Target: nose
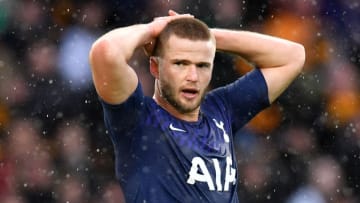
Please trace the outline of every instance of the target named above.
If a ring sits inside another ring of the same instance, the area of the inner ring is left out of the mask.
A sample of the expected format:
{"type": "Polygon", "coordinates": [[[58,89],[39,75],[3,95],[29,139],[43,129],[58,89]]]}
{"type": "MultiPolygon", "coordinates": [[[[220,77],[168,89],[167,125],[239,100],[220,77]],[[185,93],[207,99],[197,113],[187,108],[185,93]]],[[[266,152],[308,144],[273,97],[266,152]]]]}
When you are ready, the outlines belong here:
{"type": "Polygon", "coordinates": [[[189,65],[188,68],[186,78],[187,81],[195,82],[198,81],[198,72],[197,67],[193,64],[191,65],[189,65]]]}

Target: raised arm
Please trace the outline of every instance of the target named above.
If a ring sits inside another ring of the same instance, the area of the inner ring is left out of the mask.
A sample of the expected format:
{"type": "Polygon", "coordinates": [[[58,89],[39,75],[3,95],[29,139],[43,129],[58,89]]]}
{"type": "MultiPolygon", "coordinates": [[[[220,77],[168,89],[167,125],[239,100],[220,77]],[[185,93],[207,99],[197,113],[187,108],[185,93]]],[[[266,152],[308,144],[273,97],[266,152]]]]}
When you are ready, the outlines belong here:
{"type": "Polygon", "coordinates": [[[280,95],[301,72],[305,59],[305,53],[304,48],[302,45],[286,40],[257,33],[245,31],[236,31],[220,29],[211,29],[216,39],[217,49],[235,53],[256,64],[256,66],[260,68],[265,78],[268,88],[269,101],[272,102],[280,95]]]}
{"type": "Polygon", "coordinates": [[[169,16],[157,18],[153,21],[147,24],[134,25],[115,29],[101,36],[93,45],[90,51],[89,56],[94,84],[98,95],[105,101],[111,104],[118,104],[124,102],[135,90],[138,82],[138,78],[135,72],[128,64],[136,48],[141,47],[155,39],[165,26],[169,22],[174,19],[184,17],[193,17],[187,14],[181,15],[175,15],[174,11],[169,11],[169,16]]]}

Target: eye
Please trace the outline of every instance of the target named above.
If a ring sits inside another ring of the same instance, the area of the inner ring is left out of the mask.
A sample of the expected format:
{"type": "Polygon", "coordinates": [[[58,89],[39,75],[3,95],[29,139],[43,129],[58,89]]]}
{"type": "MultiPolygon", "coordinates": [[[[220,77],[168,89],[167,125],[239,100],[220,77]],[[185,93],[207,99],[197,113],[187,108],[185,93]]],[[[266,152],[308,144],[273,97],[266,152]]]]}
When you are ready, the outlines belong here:
{"type": "Polygon", "coordinates": [[[199,68],[210,68],[210,64],[208,63],[199,63],[195,65],[199,68]]]}
{"type": "Polygon", "coordinates": [[[173,63],[176,64],[174,65],[181,66],[186,64],[182,61],[178,61],[173,63]]]}

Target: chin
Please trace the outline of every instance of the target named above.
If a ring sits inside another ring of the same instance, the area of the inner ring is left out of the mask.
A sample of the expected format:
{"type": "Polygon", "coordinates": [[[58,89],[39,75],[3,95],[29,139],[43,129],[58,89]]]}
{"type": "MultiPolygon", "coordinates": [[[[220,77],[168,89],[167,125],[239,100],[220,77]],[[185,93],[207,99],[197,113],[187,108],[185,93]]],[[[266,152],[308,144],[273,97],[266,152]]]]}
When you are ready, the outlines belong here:
{"type": "Polygon", "coordinates": [[[177,109],[181,112],[184,113],[190,113],[196,111],[200,105],[200,102],[196,102],[195,104],[182,104],[178,105],[177,109]]]}

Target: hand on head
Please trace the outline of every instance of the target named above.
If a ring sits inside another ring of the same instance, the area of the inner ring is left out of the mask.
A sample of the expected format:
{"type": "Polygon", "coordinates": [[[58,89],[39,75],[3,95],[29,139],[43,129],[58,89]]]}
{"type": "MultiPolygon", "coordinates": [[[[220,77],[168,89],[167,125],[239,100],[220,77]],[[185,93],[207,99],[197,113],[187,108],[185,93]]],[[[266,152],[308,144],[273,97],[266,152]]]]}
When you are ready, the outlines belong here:
{"type": "Polygon", "coordinates": [[[151,56],[155,43],[157,37],[165,27],[167,24],[173,20],[181,18],[193,18],[194,16],[190,14],[180,14],[172,10],[169,10],[168,15],[169,16],[155,17],[153,21],[148,24],[149,25],[149,29],[151,34],[151,38],[152,38],[150,42],[144,45],[144,49],[145,53],[147,56],[151,56]]]}
{"type": "Polygon", "coordinates": [[[150,23],[149,24],[150,31],[152,36],[156,38],[162,30],[163,30],[167,23],[171,22],[173,20],[181,18],[193,18],[194,16],[190,14],[179,14],[172,10],[169,10],[168,15],[168,16],[157,17],[150,23]]]}

